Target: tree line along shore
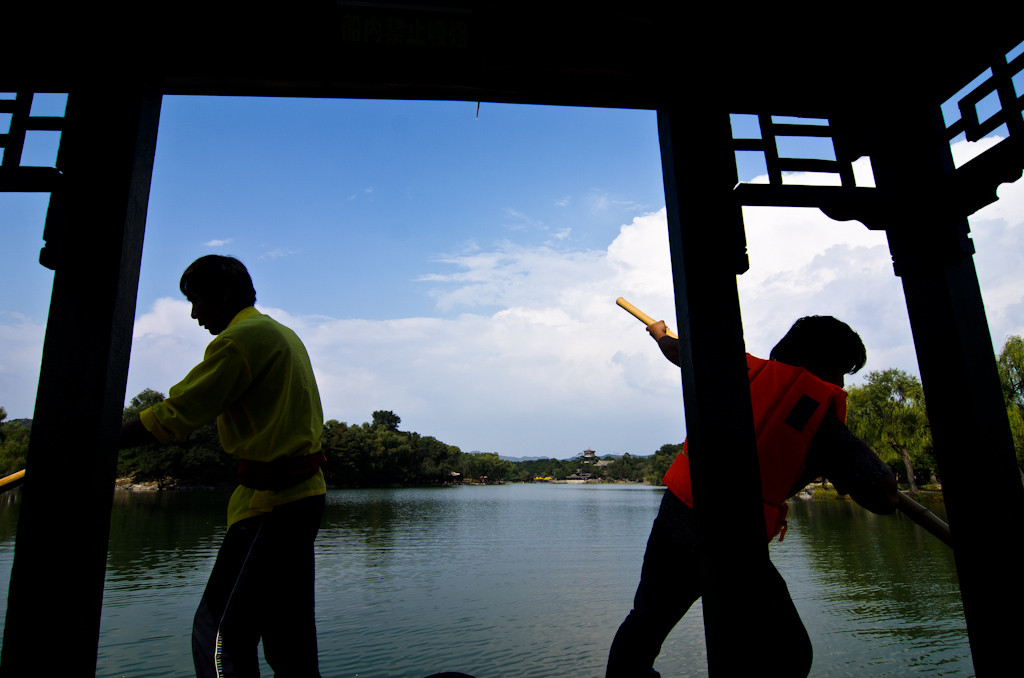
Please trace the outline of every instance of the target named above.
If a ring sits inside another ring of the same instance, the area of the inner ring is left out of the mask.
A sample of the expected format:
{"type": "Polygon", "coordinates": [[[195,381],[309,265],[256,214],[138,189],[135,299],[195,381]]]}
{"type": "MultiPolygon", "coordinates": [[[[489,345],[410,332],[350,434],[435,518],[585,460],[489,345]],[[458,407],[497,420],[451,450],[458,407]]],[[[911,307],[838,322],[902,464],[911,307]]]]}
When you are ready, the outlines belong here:
{"type": "MultiPolygon", "coordinates": [[[[556,480],[586,478],[594,482],[630,482],[658,484],[683,444],[674,442],[643,455],[578,455],[570,459],[537,459],[515,462],[500,458],[497,453],[465,452],[432,436],[399,429],[401,418],[392,411],[378,410],[371,414],[371,422],[350,425],[333,419],[326,422],[320,439],[326,459],[323,469],[329,487],[379,487],[436,485],[457,482],[531,482],[537,479],[556,480]]],[[[868,443],[895,474],[899,483],[913,493],[938,481],[923,389],[918,378],[899,369],[868,372],[862,385],[848,387],[848,423],[853,433],[868,443]]],[[[118,460],[119,485],[146,484],[161,488],[234,486],[238,466],[220,447],[215,422],[196,430],[187,440],[166,444],[154,444],[120,450],[118,460]]],[[[1024,338],[1010,336],[996,358],[1019,468],[1024,469],[1024,338]]],[[[31,419],[6,420],[7,412],[0,406],[0,474],[6,475],[25,468],[31,419]]],[[[166,396],[147,388],[134,397],[122,413],[126,422],[166,396]]]]}

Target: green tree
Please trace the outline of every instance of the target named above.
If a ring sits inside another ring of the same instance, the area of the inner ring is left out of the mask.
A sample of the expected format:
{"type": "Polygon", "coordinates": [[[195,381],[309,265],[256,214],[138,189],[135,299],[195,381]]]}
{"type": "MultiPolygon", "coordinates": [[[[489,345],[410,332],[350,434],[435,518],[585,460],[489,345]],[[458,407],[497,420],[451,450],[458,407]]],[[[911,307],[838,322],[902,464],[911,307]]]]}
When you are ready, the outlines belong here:
{"type": "Polygon", "coordinates": [[[403,432],[396,430],[401,418],[389,411],[373,412],[371,424],[351,425],[335,420],[326,421],[321,439],[322,449],[327,459],[323,469],[328,483],[337,486],[372,486],[434,484],[445,482],[448,473],[460,469],[462,454],[458,447],[448,445],[430,436],[423,436],[415,432],[403,432]]]}
{"type": "Polygon", "coordinates": [[[649,458],[648,467],[646,473],[646,478],[649,483],[656,485],[663,485],[662,480],[669,468],[675,460],[677,455],[683,451],[683,443],[676,444],[666,444],[659,448],[653,456],[649,458]]]}
{"type": "Polygon", "coordinates": [[[474,480],[485,478],[490,482],[509,480],[515,470],[511,461],[501,459],[497,453],[470,453],[461,455],[460,462],[460,472],[465,480],[474,480]]]}
{"type": "Polygon", "coordinates": [[[918,492],[914,474],[914,465],[934,468],[934,460],[931,454],[932,441],[921,383],[917,377],[896,369],[869,372],[864,386],[855,386],[848,389],[848,423],[852,432],[871,446],[883,461],[892,467],[902,461],[906,480],[912,494],[918,492]]]}
{"type": "Polygon", "coordinates": [[[444,482],[449,474],[456,469],[461,452],[457,447],[447,445],[433,437],[414,434],[414,446],[420,477],[427,482],[444,482]]]}
{"type": "Polygon", "coordinates": [[[142,411],[166,399],[166,395],[150,388],[145,388],[138,394],[131,399],[130,405],[123,410],[122,422],[127,422],[139,416],[142,411]]]}
{"type": "Polygon", "coordinates": [[[529,482],[536,478],[550,477],[560,479],[573,472],[576,468],[572,460],[559,460],[552,458],[532,460],[512,463],[514,468],[511,479],[522,482],[529,482]]]}
{"type": "Polygon", "coordinates": [[[605,468],[605,477],[612,480],[638,482],[642,482],[646,476],[646,469],[648,465],[648,460],[643,457],[635,457],[626,452],[622,457],[614,460],[605,468]]]}
{"type": "MultiPolygon", "coordinates": [[[[138,481],[156,481],[160,488],[176,483],[205,484],[227,483],[232,481],[236,464],[223,452],[215,422],[211,422],[194,431],[186,440],[166,444],[154,443],[120,450],[118,461],[118,475],[138,481]]],[[[165,399],[165,395],[152,389],[146,388],[131,399],[130,405],[123,410],[122,420],[126,422],[138,417],[143,410],[165,399]]]]}
{"type": "Polygon", "coordinates": [[[329,484],[343,486],[358,486],[362,484],[360,473],[361,459],[359,437],[360,430],[358,426],[351,427],[344,422],[333,420],[326,421],[321,440],[322,449],[327,459],[323,467],[326,480],[329,484]]]}
{"type": "MultiPolygon", "coordinates": [[[[118,477],[149,480],[157,464],[157,460],[163,453],[158,442],[119,450],[118,463],[118,477]]],[[[129,405],[124,408],[122,415],[122,423],[130,421],[138,417],[142,411],[162,401],[166,398],[164,394],[149,388],[145,388],[138,394],[132,398],[129,405]]]]}
{"type": "Polygon", "coordinates": [[[997,358],[997,364],[1019,469],[1024,479],[1024,338],[1015,335],[1007,338],[997,358]]]}
{"type": "Polygon", "coordinates": [[[385,411],[381,410],[372,412],[372,427],[382,427],[389,431],[397,432],[402,418],[390,411],[385,411]]]}
{"type": "Polygon", "coordinates": [[[7,411],[0,406],[0,476],[5,476],[25,468],[31,430],[20,422],[3,422],[7,417],[7,411]]]}

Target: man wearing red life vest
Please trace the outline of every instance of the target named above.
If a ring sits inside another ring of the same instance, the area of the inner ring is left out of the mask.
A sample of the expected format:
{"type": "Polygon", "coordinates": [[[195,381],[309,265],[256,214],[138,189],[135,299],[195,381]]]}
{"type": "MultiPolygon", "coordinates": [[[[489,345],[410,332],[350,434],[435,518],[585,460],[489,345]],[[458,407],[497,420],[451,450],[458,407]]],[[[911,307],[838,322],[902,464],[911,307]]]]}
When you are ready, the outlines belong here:
{"type": "MultiPolygon", "coordinates": [[[[760,466],[767,540],[785,537],[787,500],[815,478],[825,476],[842,492],[872,512],[888,515],[897,509],[896,478],[874,453],[845,427],[846,395],[842,388],[845,374],[855,374],[866,362],[866,353],[860,338],[849,326],[830,316],[812,316],[798,319],[766,360],[746,355],[760,466]]],[[[647,545],[642,573],[633,608],[617,632],[609,654],[606,678],[646,678],[660,675],[652,666],[668,633],[701,595],[696,531],[686,445],[664,477],[666,490],[647,545]]],[[[761,579],[767,600],[776,601],[772,609],[741,611],[765,618],[765,643],[758,639],[738,639],[737,651],[770,651],[771,676],[807,676],[813,659],[810,641],[778,571],[766,559],[764,569],[750,574],[761,579]]],[[[668,360],[679,366],[679,341],[667,335],[664,320],[647,327],[668,360]]]]}

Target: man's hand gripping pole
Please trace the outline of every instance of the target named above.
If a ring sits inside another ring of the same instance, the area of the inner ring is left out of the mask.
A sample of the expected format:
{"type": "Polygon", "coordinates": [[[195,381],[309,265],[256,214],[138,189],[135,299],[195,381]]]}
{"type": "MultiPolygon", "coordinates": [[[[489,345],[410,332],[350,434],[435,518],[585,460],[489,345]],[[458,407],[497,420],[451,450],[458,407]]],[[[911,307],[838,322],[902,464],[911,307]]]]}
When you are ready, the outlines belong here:
{"type": "MultiPolygon", "coordinates": [[[[655,323],[655,320],[634,306],[623,298],[619,297],[616,301],[617,304],[642,322],[646,325],[649,326],[655,323]]],[[[678,335],[670,330],[667,330],[666,334],[671,337],[678,338],[678,335]]]]}

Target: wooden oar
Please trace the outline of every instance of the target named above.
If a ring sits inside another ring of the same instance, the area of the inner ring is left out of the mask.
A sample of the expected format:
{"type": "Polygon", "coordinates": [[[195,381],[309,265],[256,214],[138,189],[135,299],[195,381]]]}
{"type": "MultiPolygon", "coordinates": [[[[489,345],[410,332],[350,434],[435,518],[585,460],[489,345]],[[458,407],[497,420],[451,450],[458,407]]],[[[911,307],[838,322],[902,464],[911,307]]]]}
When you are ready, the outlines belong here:
{"type": "Polygon", "coordinates": [[[21,470],[5,477],[0,480],[0,493],[16,488],[22,484],[25,476],[25,470],[21,470]]]}
{"type": "MultiPolygon", "coordinates": [[[[645,325],[650,326],[656,322],[654,319],[641,311],[623,298],[619,297],[616,301],[617,304],[645,324],[645,325]]],[[[678,338],[678,335],[670,330],[667,330],[666,334],[671,337],[678,338]]]]}
{"type": "Polygon", "coordinates": [[[897,491],[898,497],[898,509],[917,524],[952,548],[953,546],[949,526],[928,509],[905,494],[901,491],[897,491]]]}

